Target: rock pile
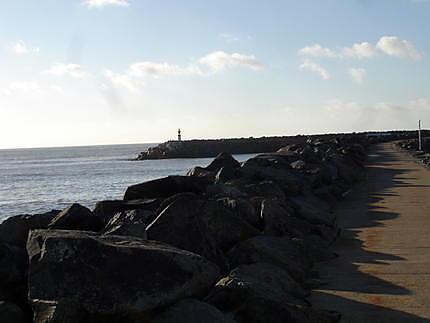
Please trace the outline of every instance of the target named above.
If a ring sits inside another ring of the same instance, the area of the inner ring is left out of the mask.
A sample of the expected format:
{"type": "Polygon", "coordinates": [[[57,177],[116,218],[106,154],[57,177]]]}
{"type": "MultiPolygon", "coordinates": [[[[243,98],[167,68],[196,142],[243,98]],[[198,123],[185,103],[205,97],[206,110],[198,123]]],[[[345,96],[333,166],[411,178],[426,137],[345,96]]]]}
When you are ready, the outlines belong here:
{"type": "Polygon", "coordinates": [[[418,139],[413,139],[405,140],[397,142],[398,147],[401,149],[406,151],[419,160],[420,162],[428,167],[430,167],[430,137],[426,138],[423,138],[422,143],[422,149],[423,150],[419,151],[418,139]]]}
{"type": "Polygon", "coordinates": [[[229,154],[220,154],[208,167],[196,167],[183,176],[171,176],[131,186],[126,191],[123,200],[99,202],[93,211],[75,203],[62,211],[52,211],[46,214],[26,215],[9,218],[0,225],[0,321],[7,323],[35,322],[39,323],[106,322],[153,323],[188,322],[226,323],[289,322],[337,322],[340,314],[314,309],[307,299],[310,289],[321,283],[317,273],[312,270],[314,263],[337,257],[326,248],[337,238],[338,230],[331,210],[336,202],[363,173],[363,164],[366,158],[366,142],[361,136],[345,138],[314,139],[284,147],[273,153],[260,154],[240,164],[229,154]]]}

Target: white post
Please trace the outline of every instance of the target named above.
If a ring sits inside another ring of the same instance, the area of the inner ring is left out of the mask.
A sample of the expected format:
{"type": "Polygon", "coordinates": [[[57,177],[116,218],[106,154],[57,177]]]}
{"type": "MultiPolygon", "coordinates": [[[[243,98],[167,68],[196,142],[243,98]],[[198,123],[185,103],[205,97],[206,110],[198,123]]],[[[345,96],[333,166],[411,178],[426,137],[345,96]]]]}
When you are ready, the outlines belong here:
{"type": "Polygon", "coordinates": [[[421,151],[422,151],[422,146],[421,131],[421,120],[419,120],[418,123],[418,150],[421,151]]]}

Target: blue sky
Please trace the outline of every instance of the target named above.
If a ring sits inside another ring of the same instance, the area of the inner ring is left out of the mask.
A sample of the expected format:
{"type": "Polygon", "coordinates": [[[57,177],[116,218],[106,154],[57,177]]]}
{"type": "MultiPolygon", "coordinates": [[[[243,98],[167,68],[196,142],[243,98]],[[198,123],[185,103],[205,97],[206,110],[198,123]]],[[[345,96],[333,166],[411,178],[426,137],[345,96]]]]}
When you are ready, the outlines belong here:
{"type": "Polygon", "coordinates": [[[0,148],[147,142],[157,142],[174,138],[178,126],[183,129],[184,138],[283,135],[330,132],[414,128],[419,117],[425,125],[430,124],[429,64],[430,42],[430,1],[420,0],[229,1],[78,0],[0,1],[0,148]]]}

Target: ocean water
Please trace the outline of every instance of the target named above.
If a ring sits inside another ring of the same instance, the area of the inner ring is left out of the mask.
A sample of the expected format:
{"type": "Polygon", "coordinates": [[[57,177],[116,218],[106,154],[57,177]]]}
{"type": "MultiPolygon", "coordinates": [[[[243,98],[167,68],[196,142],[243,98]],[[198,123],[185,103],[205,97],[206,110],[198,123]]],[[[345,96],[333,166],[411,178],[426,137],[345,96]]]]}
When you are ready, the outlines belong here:
{"type": "MultiPolygon", "coordinates": [[[[180,159],[139,161],[131,161],[138,153],[151,145],[145,144],[137,145],[119,145],[53,148],[19,149],[0,150],[0,222],[6,218],[14,215],[46,212],[52,209],[61,209],[75,202],[93,208],[96,202],[105,199],[121,199],[126,189],[130,185],[169,175],[181,175],[193,166],[207,166],[213,158],[180,159]]],[[[253,155],[237,155],[239,162],[247,159],[253,155]]]]}

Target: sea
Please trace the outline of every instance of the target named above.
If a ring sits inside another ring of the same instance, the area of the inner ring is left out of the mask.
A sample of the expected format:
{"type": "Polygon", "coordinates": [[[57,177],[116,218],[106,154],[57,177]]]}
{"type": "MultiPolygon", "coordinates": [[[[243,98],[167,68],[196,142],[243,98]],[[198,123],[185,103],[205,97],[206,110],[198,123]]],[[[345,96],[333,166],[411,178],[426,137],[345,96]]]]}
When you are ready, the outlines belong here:
{"type": "MultiPolygon", "coordinates": [[[[169,175],[183,175],[189,169],[195,166],[207,166],[214,158],[171,159],[162,160],[133,161],[137,154],[156,144],[130,144],[128,145],[114,145],[50,148],[12,149],[6,149],[0,150],[0,222],[11,216],[22,214],[34,214],[46,212],[55,209],[62,209],[73,203],[79,203],[90,208],[94,207],[98,200],[121,199],[127,187],[131,185],[169,175]]],[[[236,160],[243,161],[254,155],[235,155],[236,160]]]]}

